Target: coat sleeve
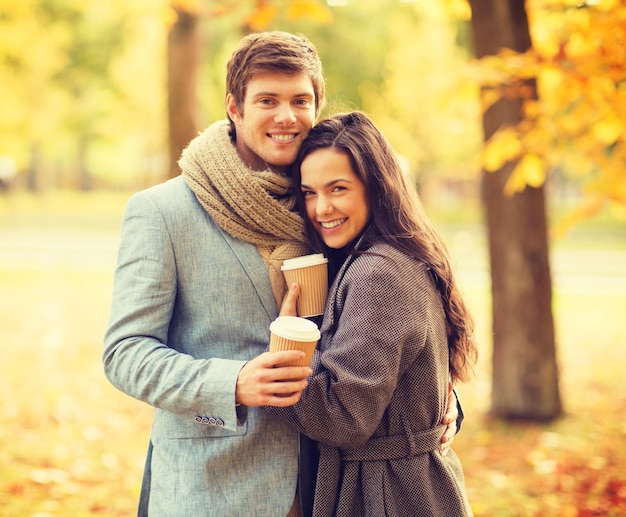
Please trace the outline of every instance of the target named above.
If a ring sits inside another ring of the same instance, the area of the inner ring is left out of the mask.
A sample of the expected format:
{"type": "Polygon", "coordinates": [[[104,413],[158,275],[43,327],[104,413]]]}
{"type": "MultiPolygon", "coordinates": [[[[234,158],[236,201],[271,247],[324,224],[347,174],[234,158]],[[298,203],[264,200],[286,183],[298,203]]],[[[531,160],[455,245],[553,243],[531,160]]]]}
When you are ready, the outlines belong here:
{"type": "Polygon", "coordinates": [[[176,259],[167,225],[155,202],[144,192],[132,197],[126,208],[122,225],[121,240],[115,277],[110,318],[104,341],[103,365],[106,376],[115,387],[128,394],[153,406],[176,414],[185,419],[195,420],[197,416],[218,413],[224,416],[224,428],[234,430],[237,426],[234,392],[237,375],[244,362],[221,359],[198,359],[168,347],[168,333],[176,297],[177,286],[176,259]]]}
{"type": "Polygon", "coordinates": [[[380,423],[397,385],[399,376],[407,361],[413,361],[423,348],[428,330],[422,313],[425,291],[419,282],[426,281],[423,274],[418,282],[412,271],[407,271],[387,258],[362,256],[351,265],[344,279],[345,287],[339,290],[343,302],[333,339],[319,356],[319,361],[300,402],[288,408],[272,408],[271,412],[287,420],[313,439],[335,447],[344,448],[359,446],[370,438],[380,423]]]}

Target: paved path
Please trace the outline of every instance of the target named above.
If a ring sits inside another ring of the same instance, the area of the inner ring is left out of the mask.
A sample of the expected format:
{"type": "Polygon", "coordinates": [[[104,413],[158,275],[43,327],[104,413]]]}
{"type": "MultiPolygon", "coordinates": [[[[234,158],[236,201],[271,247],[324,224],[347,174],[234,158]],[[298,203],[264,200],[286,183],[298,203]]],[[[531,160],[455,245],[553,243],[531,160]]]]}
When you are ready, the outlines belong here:
{"type": "Polygon", "coordinates": [[[0,228],[0,270],[68,271],[87,272],[113,272],[116,262],[117,248],[119,244],[119,235],[115,233],[109,233],[89,231],[46,229],[8,229],[0,228]]]}
{"type": "MultiPolygon", "coordinates": [[[[110,273],[114,270],[120,233],[109,231],[54,229],[22,229],[0,228],[0,270],[9,271],[27,270],[38,271],[66,271],[110,273]]],[[[626,243],[623,249],[597,249],[587,250],[555,249],[552,253],[552,272],[555,292],[626,296],[626,243]]],[[[485,246],[466,234],[461,233],[448,239],[460,283],[464,289],[480,289],[489,287],[489,274],[485,246]]]]}

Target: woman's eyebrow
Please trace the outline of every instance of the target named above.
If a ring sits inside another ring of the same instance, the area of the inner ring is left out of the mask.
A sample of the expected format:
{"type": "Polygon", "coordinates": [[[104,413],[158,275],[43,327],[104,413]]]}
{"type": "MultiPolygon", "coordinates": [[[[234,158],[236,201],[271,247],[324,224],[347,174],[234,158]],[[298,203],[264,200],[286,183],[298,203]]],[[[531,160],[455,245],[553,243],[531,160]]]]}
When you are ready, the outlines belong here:
{"type": "MultiPolygon", "coordinates": [[[[330,181],[322,185],[322,187],[329,187],[335,185],[335,184],[340,182],[353,183],[351,180],[342,178],[338,178],[330,181]]],[[[303,188],[312,189],[314,188],[305,184],[301,184],[300,187],[303,188]]]]}

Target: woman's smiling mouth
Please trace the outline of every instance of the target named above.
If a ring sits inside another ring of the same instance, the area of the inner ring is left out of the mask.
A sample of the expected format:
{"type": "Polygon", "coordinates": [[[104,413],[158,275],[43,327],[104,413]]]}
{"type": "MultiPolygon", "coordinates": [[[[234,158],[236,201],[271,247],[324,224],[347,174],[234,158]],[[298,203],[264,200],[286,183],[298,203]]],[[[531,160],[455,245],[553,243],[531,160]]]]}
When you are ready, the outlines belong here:
{"type": "Polygon", "coordinates": [[[336,227],[344,223],[347,219],[348,218],[341,218],[343,219],[339,219],[332,221],[324,222],[320,221],[319,224],[325,229],[331,229],[336,227]]]}

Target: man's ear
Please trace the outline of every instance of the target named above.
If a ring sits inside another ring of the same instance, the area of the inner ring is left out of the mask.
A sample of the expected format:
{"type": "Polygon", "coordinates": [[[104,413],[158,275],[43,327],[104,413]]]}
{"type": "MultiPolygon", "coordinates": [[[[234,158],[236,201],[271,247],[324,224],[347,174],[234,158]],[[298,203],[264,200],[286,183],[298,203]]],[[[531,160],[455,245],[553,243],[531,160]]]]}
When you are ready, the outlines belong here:
{"type": "Polygon", "coordinates": [[[235,123],[239,122],[241,117],[235,102],[233,95],[229,93],[226,98],[226,109],[228,117],[235,123]]]}

